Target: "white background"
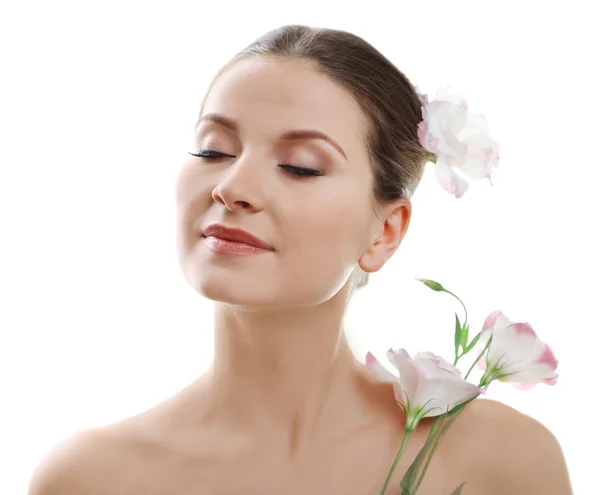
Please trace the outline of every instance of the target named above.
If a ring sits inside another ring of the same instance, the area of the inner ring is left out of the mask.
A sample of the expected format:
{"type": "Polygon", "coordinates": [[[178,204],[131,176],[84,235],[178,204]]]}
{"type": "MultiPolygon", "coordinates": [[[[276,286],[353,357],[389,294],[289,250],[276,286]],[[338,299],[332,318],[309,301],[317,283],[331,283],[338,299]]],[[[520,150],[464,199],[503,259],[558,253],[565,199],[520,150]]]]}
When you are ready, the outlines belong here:
{"type": "Polygon", "coordinates": [[[31,470],[54,444],[77,430],[114,421],[146,409],[188,384],[208,366],[212,357],[212,303],[197,296],[184,282],[175,258],[174,193],[175,176],[186,157],[201,99],[214,73],[238,51],[266,31],[284,24],[305,24],[349,30],[365,38],[387,56],[423,91],[433,95],[440,85],[451,83],[466,97],[473,112],[484,113],[502,154],[492,187],[483,182],[473,185],[462,200],[454,199],[436,184],[431,163],[414,198],[414,214],[407,238],[389,264],[355,297],[348,315],[349,333],[358,356],[371,349],[380,358],[391,344],[415,351],[429,349],[452,359],[454,312],[461,308],[450,296],[435,293],[414,281],[414,277],[434,278],[462,297],[469,309],[471,325],[478,332],[487,313],[499,308],[513,321],[529,321],[542,339],[551,344],[560,362],[558,384],[520,393],[503,384],[494,384],[487,394],[537,418],[554,432],[564,449],[576,494],[597,494],[597,428],[593,422],[598,385],[593,370],[597,365],[599,276],[598,207],[598,75],[596,58],[600,41],[592,2],[516,2],[461,1],[327,2],[135,2],[122,0],[110,2],[13,2],[0,9],[2,60],[0,103],[0,277],[1,385],[0,494],[24,494],[31,470]]]}

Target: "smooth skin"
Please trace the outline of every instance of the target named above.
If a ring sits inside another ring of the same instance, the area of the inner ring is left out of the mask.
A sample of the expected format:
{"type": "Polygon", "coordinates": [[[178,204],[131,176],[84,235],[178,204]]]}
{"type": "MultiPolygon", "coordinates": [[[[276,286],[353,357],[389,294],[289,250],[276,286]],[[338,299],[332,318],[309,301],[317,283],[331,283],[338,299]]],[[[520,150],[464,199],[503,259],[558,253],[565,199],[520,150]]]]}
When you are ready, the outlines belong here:
{"type": "MultiPolygon", "coordinates": [[[[215,350],[212,368],[180,392],[150,410],[111,425],[82,431],[56,445],[38,466],[30,484],[29,495],[133,495],[172,494],[183,495],[378,494],[403,437],[403,418],[390,385],[376,382],[354,357],[343,334],[343,319],[349,300],[349,277],[357,262],[365,272],[377,272],[397,250],[410,223],[411,205],[405,198],[385,205],[374,204],[364,116],[350,94],[306,62],[257,58],[238,62],[217,79],[207,95],[191,151],[212,150],[210,158],[188,157],[177,183],[179,261],[187,281],[200,294],[215,301],[215,350]],[[239,257],[218,255],[208,249],[200,234],[203,228],[214,222],[247,230],[270,244],[274,250],[253,256],[239,257]],[[328,140],[291,134],[299,129],[324,132],[328,140]],[[298,166],[318,171],[318,175],[299,175],[298,166]]],[[[443,439],[418,494],[423,495],[449,495],[460,482],[467,481],[463,495],[567,495],[572,492],[561,448],[552,434],[538,422],[498,402],[479,399],[468,406],[443,439]]],[[[387,493],[399,494],[399,481],[426,438],[432,420],[424,420],[413,434],[387,493]]]]}

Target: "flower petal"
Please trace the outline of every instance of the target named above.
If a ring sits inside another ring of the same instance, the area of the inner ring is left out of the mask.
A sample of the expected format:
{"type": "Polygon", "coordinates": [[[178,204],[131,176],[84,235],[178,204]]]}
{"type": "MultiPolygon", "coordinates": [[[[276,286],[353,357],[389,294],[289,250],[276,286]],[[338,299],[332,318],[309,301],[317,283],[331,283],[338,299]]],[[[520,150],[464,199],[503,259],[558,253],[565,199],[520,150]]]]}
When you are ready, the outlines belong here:
{"type": "Polygon", "coordinates": [[[522,371],[518,371],[500,378],[501,381],[512,383],[519,383],[524,384],[542,382],[552,385],[556,384],[558,376],[555,372],[546,368],[542,369],[543,368],[525,367],[522,371]]]}
{"type": "Polygon", "coordinates": [[[396,382],[399,378],[384,367],[371,352],[368,352],[365,359],[365,365],[368,371],[377,379],[383,382],[396,382]]]}
{"type": "Polygon", "coordinates": [[[465,193],[468,188],[468,183],[454,172],[450,165],[448,165],[446,157],[443,155],[439,155],[435,167],[436,178],[442,187],[448,192],[453,195],[458,199],[465,193]]]}
{"type": "Polygon", "coordinates": [[[448,379],[432,379],[422,381],[415,397],[411,399],[411,403],[416,404],[423,405],[428,412],[424,417],[434,417],[445,413],[458,405],[479,395],[481,391],[478,387],[454,375],[451,375],[456,378],[448,379]]]}
{"type": "Polygon", "coordinates": [[[491,148],[489,152],[489,158],[490,162],[495,166],[493,167],[497,167],[499,163],[499,147],[498,143],[494,141],[491,148]]]}
{"type": "Polygon", "coordinates": [[[503,366],[503,373],[513,373],[521,371],[529,365],[540,356],[544,344],[540,341],[532,327],[527,323],[515,323],[503,329],[500,329],[494,332],[494,337],[488,350],[487,359],[490,364],[503,366]]]}
{"type": "Polygon", "coordinates": [[[475,115],[470,115],[465,124],[459,132],[457,138],[458,136],[459,141],[469,146],[484,150],[492,148],[494,142],[489,133],[487,122],[484,116],[480,114],[475,115]]]}
{"type": "Polygon", "coordinates": [[[438,100],[433,100],[426,109],[427,113],[427,121],[428,132],[437,138],[437,153],[442,153],[452,157],[458,158],[464,156],[468,150],[468,146],[458,141],[456,134],[458,129],[462,128],[468,117],[468,111],[466,107],[461,107],[454,103],[438,100]]]}
{"type": "Polygon", "coordinates": [[[418,93],[421,104],[422,121],[417,125],[417,135],[422,146],[437,156],[436,161],[440,166],[436,168],[436,175],[441,185],[449,192],[459,198],[466,192],[468,185],[464,179],[456,175],[451,168],[456,167],[470,179],[488,179],[491,185],[491,173],[498,164],[499,158],[499,145],[491,137],[485,117],[481,114],[469,115],[467,102],[463,97],[453,92],[447,84],[439,89],[434,100],[430,102],[427,96],[418,93]]]}
{"type": "Polygon", "coordinates": [[[396,352],[392,350],[388,351],[388,357],[399,370],[399,384],[395,391],[396,400],[405,405],[407,396],[410,404],[408,415],[415,417],[421,416],[426,417],[438,416],[481,393],[479,388],[463,379],[460,375],[460,371],[441,357],[431,352],[419,352],[412,358],[402,349],[396,352]]]}
{"type": "Polygon", "coordinates": [[[493,339],[487,353],[486,360],[488,367],[494,368],[500,372],[498,380],[516,384],[517,388],[525,390],[540,382],[552,385],[556,383],[558,376],[555,372],[558,362],[549,345],[543,343],[529,323],[512,323],[507,326],[503,326],[509,320],[504,318],[500,312],[494,312],[486,320],[484,327],[486,339],[490,332],[490,327],[493,327],[493,339]]]}
{"type": "Polygon", "coordinates": [[[548,344],[545,344],[542,353],[538,359],[538,363],[546,365],[554,371],[558,365],[558,361],[555,356],[551,348],[548,344]]]}
{"type": "Polygon", "coordinates": [[[524,360],[517,364],[512,363],[507,367],[508,371],[515,370],[510,375],[503,377],[503,381],[512,382],[519,382],[524,384],[536,382],[542,382],[551,385],[555,385],[559,376],[555,373],[558,363],[549,345],[543,343],[538,340],[540,351],[530,356],[528,361],[524,360]]]}
{"type": "Polygon", "coordinates": [[[399,370],[399,377],[398,382],[402,390],[409,396],[412,404],[413,398],[417,392],[420,381],[426,378],[424,371],[420,368],[405,350],[401,349],[397,351],[390,349],[387,354],[389,360],[399,370]]]}
{"type": "Polygon", "coordinates": [[[420,143],[424,148],[433,153],[438,153],[438,144],[439,140],[428,131],[428,125],[426,119],[417,125],[417,133],[420,143]]]}
{"type": "Polygon", "coordinates": [[[493,163],[489,160],[487,152],[477,148],[469,147],[467,153],[458,166],[461,172],[471,179],[477,180],[491,177],[492,172],[494,167],[493,163]]]}
{"type": "Polygon", "coordinates": [[[481,331],[480,336],[479,343],[485,346],[493,333],[499,329],[507,327],[513,323],[499,310],[495,310],[488,315],[485,320],[481,331]]]}
{"type": "Polygon", "coordinates": [[[413,356],[413,360],[423,368],[422,363],[429,363],[435,367],[431,368],[438,376],[440,374],[440,370],[443,372],[448,372],[460,375],[461,371],[457,368],[448,362],[443,358],[429,351],[425,351],[417,353],[413,356]]]}
{"type": "MultiPolygon", "coordinates": [[[[477,361],[477,365],[480,370],[485,371],[487,367],[484,359],[482,358],[477,361]]],[[[481,353],[482,351],[482,349],[477,352],[481,353]]]]}
{"type": "Polygon", "coordinates": [[[540,382],[551,386],[556,385],[558,377],[558,375],[557,373],[554,377],[546,378],[541,379],[540,382]]]}

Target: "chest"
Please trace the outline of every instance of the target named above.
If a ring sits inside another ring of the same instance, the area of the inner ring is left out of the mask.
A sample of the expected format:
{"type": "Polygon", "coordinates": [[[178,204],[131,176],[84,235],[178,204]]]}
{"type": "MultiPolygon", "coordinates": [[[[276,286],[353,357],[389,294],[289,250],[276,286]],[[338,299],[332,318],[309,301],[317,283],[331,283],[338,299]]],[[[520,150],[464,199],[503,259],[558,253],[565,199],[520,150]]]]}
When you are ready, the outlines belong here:
{"type": "MultiPolygon", "coordinates": [[[[380,449],[345,448],[290,461],[260,452],[252,456],[221,458],[210,455],[190,456],[173,453],[155,454],[133,460],[126,468],[120,471],[119,487],[114,492],[126,495],[215,495],[330,495],[334,494],[355,495],[379,495],[383,486],[396,453],[395,449],[380,449]]],[[[450,495],[463,479],[460,474],[447,469],[442,458],[432,461],[418,495],[450,495]]],[[[407,450],[397,466],[386,491],[386,495],[401,495],[400,482],[418,449],[407,450]]],[[[479,495],[472,486],[463,490],[463,495],[479,495]]]]}

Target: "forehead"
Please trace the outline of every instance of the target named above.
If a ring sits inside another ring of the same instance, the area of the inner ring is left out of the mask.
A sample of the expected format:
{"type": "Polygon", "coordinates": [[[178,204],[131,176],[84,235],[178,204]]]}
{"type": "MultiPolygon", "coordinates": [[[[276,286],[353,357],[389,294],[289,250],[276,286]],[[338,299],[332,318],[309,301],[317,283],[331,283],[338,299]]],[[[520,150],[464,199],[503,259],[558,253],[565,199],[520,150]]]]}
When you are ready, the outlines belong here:
{"type": "Polygon", "coordinates": [[[237,62],[223,73],[215,82],[205,100],[202,114],[215,112],[223,114],[236,120],[240,126],[241,130],[271,133],[276,133],[299,128],[312,128],[329,134],[345,148],[363,144],[366,128],[364,116],[358,104],[347,90],[324,74],[319,72],[308,63],[292,60],[255,57],[237,62]]]}

